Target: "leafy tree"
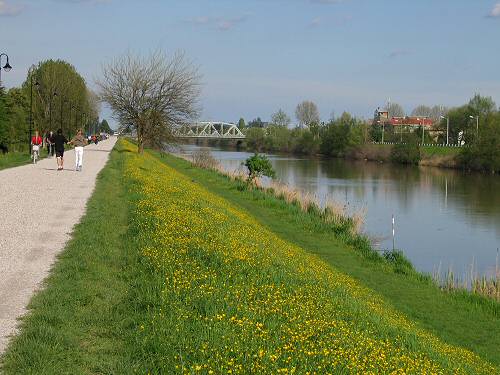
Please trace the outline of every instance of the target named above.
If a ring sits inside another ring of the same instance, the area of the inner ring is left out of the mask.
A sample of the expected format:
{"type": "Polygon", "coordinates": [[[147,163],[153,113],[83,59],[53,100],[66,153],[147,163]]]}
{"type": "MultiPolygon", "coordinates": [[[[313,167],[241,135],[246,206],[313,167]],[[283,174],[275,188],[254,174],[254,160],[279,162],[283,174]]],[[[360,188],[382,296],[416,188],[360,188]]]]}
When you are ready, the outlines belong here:
{"type": "Polygon", "coordinates": [[[113,132],[109,125],[106,119],[103,119],[99,125],[99,131],[101,132],[108,133],[108,134],[113,132]]]}
{"type": "Polygon", "coordinates": [[[264,155],[260,155],[256,153],[254,155],[246,159],[244,164],[248,169],[248,181],[255,181],[255,179],[262,176],[266,176],[271,178],[275,178],[275,172],[269,159],[264,155]]]}
{"type": "MultiPolygon", "coordinates": [[[[472,115],[470,107],[468,105],[464,105],[449,110],[447,114],[449,118],[449,142],[456,145],[459,141],[459,136],[461,135],[461,139],[467,143],[471,143],[475,135],[475,125],[469,116],[472,115]]],[[[435,128],[440,131],[441,134],[446,134],[446,120],[442,118],[439,123],[436,124],[435,128]]]]}
{"type": "Polygon", "coordinates": [[[9,124],[7,114],[8,109],[7,108],[7,96],[4,87],[0,85],[0,145],[5,146],[9,145],[9,124]]]}
{"type": "Polygon", "coordinates": [[[39,63],[37,67],[32,71],[32,77],[28,75],[23,87],[26,97],[30,97],[31,87],[31,78],[33,78],[33,101],[34,125],[41,133],[61,127],[61,104],[62,106],[63,121],[62,128],[68,133],[74,133],[78,127],[82,126],[80,117],[82,113],[94,116],[97,116],[99,111],[98,101],[94,100],[91,92],[87,87],[84,79],[76,70],[74,66],[63,60],[47,60],[39,63]]]}
{"type": "Polygon", "coordinates": [[[493,172],[500,172],[500,112],[495,112],[487,115],[480,129],[479,138],[473,141],[469,147],[462,148],[459,157],[459,161],[464,168],[473,169],[478,169],[493,172]]]}
{"type": "Polygon", "coordinates": [[[297,128],[292,130],[292,140],[293,140],[291,148],[294,153],[306,155],[313,155],[318,153],[320,145],[320,140],[314,136],[312,132],[308,129],[297,128]]]}
{"type": "Polygon", "coordinates": [[[265,142],[265,136],[264,129],[260,127],[250,127],[246,129],[245,130],[245,137],[246,135],[245,141],[248,148],[249,149],[255,151],[259,151],[263,149],[265,142]]]}
{"type": "Polygon", "coordinates": [[[320,122],[319,112],[316,104],[311,101],[304,101],[297,105],[295,113],[297,119],[301,127],[305,126],[308,127],[314,123],[319,124],[320,122]]]}
{"type": "Polygon", "coordinates": [[[348,113],[344,112],[338,119],[329,123],[322,132],[320,149],[322,154],[333,156],[345,156],[348,152],[364,143],[364,132],[365,130],[362,122],[354,118],[348,113]]]}
{"type": "Polygon", "coordinates": [[[242,118],[240,118],[238,122],[238,127],[241,131],[242,130],[246,127],[245,122],[246,121],[242,118]]]}
{"type": "Polygon", "coordinates": [[[279,109],[276,113],[272,114],[271,119],[271,123],[274,125],[284,127],[288,127],[291,122],[291,120],[288,116],[283,110],[279,109]]]}
{"type": "Polygon", "coordinates": [[[395,144],[392,148],[391,153],[391,160],[395,162],[406,164],[418,164],[421,159],[420,145],[418,137],[413,133],[404,135],[404,142],[395,144]]]}
{"type": "Polygon", "coordinates": [[[257,117],[257,118],[253,120],[248,123],[248,127],[253,128],[263,128],[264,126],[264,124],[260,117],[257,117]]]}
{"type": "Polygon", "coordinates": [[[266,128],[264,143],[264,149],[267,151],[276,151],[289,152],[291,149],[291,130],[286,127],[282,126],[275,125],[271,125],[266,128]]]}
{"type": "Polygon", "coordinates": [[[491,97],[485,97],[480,95],[476,93],[473,98],[471,98],[468,104],[469,110],[470,108],[471,115],[476,116],[481,116],[479,117],[485,116],[493,112],[495,112],[496,108],[496,104],[491,97]]]}

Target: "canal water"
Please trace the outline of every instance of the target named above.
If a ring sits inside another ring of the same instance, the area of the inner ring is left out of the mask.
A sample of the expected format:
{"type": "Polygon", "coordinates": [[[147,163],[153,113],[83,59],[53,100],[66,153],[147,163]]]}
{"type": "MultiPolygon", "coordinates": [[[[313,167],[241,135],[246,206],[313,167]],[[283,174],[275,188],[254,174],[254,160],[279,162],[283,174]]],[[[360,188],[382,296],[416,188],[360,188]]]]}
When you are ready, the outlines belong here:
{"type": "MultiPolygon", "coordinates": [[[[494,275],[500,246],[500,176],[429,167],[417,167],[359,161],[348,161],[340,159],[321,160],[277,155],[268,155],[276,171],[277,179],[293,187],[316,195],[320,203],[330,198],[348,206],[350,211],[365,210],[364,233],[373,239],[377,249],[392,249],[392,216],[395,216],[395,247],[402,250],[418,270],[430,273],[444,273],[451,269],[457,277],[464,278],[471,273],[471,267],[478,276],[486,275],[490,277],[494,275]]],[[[210,148],[212,154],[227,171],[242,168],[242,163],[251,153],[210,148]]],[[[190,155],[199,146],[183,144],[181,151],[190,155]]]]}

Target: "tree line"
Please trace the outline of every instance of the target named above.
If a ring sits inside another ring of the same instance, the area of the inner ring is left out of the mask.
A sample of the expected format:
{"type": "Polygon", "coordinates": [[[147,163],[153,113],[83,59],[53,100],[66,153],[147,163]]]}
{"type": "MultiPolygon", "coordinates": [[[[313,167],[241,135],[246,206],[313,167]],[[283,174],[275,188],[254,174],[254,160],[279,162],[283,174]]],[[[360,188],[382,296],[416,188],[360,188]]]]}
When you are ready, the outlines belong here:
{"type": "Polygon", "coordinates": [[[74,135],[79,127],[86,133],[90,133],[102,131],[111,132],[109,125],[105,120],[99,121],[100,104],[99,97],[88,88],[84,79],[76,70],[74,66],[63,60],[45,60],[30,69],[25,80],[20,87],[14,87],[7,90],[0,85],[0,143],[4,150],[18,151],[26,150],[30,141],[30,127],[33,134],[36,129],[42,135],[61,128],[66,136],[74,135]]]}
{"type": "MultiPolygon", "coordinates": [[[[300,103],[296,108],[295,114],[298,125],[291,127],[291,118],[281,109],[272,115],[269,124],[258,118],[247,123],[241,118],[237,124],[246,135],[246,145],[251,151],[292,153],[306,155],[322,155],[336,157],[355,157],[365,145],[381,141],[383,132],[385,142],[400,144],[392,148],[392,160],[416,165],[420,160],[422,155],[420,144],[445,144],[448,137],[449,144],[465,144],[456,160],[465,168],[500,171],[500,113],[491,97],[486,97],[476,94],[467,104],[454,108],[419,105],[411,112],[412,116],[421,116],[433,119],[434,123],[431,129],[424,129],[420,127],[398,126],[357,118],[346,112],[338,117],[332,116],[328,122],[321,122],[317,106],[311,101],[300,103]]],[[[390,116],[405,117],[405,112],[398,103],[390,103],[386,109],[390,116]]]]}

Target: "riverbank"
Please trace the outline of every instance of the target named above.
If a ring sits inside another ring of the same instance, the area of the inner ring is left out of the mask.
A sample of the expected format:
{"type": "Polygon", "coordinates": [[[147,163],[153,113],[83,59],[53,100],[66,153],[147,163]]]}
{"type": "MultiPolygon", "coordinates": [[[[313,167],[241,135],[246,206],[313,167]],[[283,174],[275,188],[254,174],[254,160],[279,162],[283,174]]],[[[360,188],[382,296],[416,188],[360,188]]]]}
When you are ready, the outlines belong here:
{"type": "Polygon", "coordinates": [[[458,345],[470,345],[483,353],[488,353],[500,363],[500,353],[496,347],[500,344],[500,307],[498,303],[463,291],[444,292],[429,278],[423,277],[412,269],[408,270],[401,269],[401,265],[395,265],[380,261],[380,257],[368,255],[367,248],[356,251],[352,246],[345,245],[345,240],[337,238],[332,228],[325,227],[322,222],[311,213],[303,212],[300,207],[291,205],[262,191],[242,189],[237,182],[232,181],[227,177],[216,172],[192,167],[188,161],[166,155],[164,160],[181,172],[200,182],[208,189],[248,212],[275,233],[313,254],[319,255],[322,259],[336,268],[355,278],[382,295],[392,304],[441,338],[451,339],[450,343],[458,345]],[[475,336],[478,332],[487,336],[481,345],[475,336]]]}
{"type": "Polygon", "coordinates": [[[457,294],[446,294],[426,282],[418,282],[362,255],[347,246],[324,224],[319,225],[314,216],[278,199],[262,195],[259,191],[242,190],[231,180],[214,172],[194,168],[184,160],[152,152],[139,158],[129,144],[119,143],[100,177],[85,218],[75,229],[74,238],[58,262],[44,290],[34,299],[20,335],[13,341],[4,360],[4,373],[153,372],[266,372],[301,373],[307,371],[349,373],[372,371],[387,372],[398,369],[408,372],[430,372],[495,373],[500,362],[499,312],[495,307],[457,294]]]}

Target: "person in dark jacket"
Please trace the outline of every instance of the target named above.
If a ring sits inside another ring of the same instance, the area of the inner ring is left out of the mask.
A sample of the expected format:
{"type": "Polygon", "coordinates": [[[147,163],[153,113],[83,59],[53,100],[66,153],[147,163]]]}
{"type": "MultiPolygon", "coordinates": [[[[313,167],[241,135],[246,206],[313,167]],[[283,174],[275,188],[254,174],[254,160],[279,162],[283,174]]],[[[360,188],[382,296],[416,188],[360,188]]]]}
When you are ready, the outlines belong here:
{"type": "Polygon", "coordinates": [[[63,166],[64,160],[63,161],[64,153],[64,147],[67,142],[68,144],[68,141],[64,135],[62,133],[62,129],[58,129],[57,134],[53,137],[53,141],[56,155],[56,157],[58,168],[57,170],[63,170],[63,166]]]}

